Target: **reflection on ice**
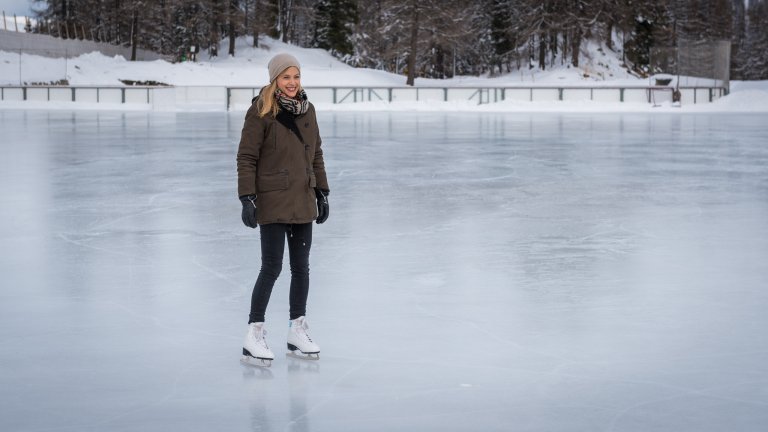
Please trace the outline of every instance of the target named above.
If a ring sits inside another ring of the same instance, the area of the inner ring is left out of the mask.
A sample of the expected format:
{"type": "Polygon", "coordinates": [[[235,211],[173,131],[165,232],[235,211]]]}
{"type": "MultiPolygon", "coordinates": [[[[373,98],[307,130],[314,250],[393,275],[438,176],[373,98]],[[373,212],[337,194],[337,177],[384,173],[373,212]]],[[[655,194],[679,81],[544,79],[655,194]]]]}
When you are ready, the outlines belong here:
{"type": "Polygon", "coordinates": [[[0,271],[3,275],[0,305],[0,417],[6,430],[383,430],[762,430],[768,423],[764,383],[768,377],[767,308],[768,206],[768,136],[761,116],[606,114],[336,113],[319,115],[332,191],[330,219],[314,230],[309,315],[324,356],[317,362],[285,358],[288,278],[279,278],[267,315],[268,337],[278,356],[269,370],[239,364],[251,288],[259,267],[257,233],[241,226],[235,187],[234,157],[243,114],[190,114],[0,111],[3,156],[0,160],[0,271]]]}

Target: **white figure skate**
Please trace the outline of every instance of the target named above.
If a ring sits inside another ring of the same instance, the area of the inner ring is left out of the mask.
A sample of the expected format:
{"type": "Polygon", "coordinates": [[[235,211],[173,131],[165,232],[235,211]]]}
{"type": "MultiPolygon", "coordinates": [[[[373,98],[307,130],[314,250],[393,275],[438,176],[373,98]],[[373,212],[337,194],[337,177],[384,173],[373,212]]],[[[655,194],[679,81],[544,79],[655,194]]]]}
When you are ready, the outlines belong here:
{"type": "Polygon", "coordinates": [[[304,316],[289,321],[289,330],[288,334],[287,347],[289,351],[288,356],[300,359],[309,360],[319,360],[319,355],[320,349],[318,345],[314,343],[308,333],[308,325],[304,316]]]}
{"type": "Polygon", "coordinates": [[[274,356],[273,352],[269,349],[265,338],[267,333],[262,322],[249,323],[248,331],[243,346],[241,362],[250,365],[264,367],[270,367],[274,356]]]}

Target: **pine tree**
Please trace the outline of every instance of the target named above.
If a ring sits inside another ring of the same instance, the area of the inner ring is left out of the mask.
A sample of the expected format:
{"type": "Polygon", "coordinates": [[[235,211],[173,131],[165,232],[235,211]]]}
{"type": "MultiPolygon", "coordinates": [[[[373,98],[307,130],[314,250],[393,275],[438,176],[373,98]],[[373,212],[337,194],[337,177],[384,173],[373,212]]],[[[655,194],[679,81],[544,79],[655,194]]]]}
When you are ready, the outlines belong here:
{"type": "Polygon", "coordinates": [[[674,25],[670,23],[670,13],[665,0],[652,0],[643,3],[641,7],[633,10],[633,16],[634,26],[631,31],[629,39],[625,41],[624,49],[626,54],[626,60],[636,72],[644,75],[650,73],[651,49],[655,47],[672,46],[670,41],[674,38],[673,33],[674,25]]]}
{"type": "Polygon", "coordinates": [[[759,80],[768,79],[768,29],[768,0],[750,0],[747,11],[746,40],[746,60],[742,72],[743,79],[754,80],[759,80]]]}
{"type": "Polygon", "coordinates": [[[746,6],[743,0],[732,0],[732,21],[731,56],[730,75],[731,79],[742,79],[743,67],[745,62],[744,55],[744,46],[746,42],[746,6]]]}
{"type": "Polygon", "coordinates": [[[489,18],[488,16],[489,37],[489,41],[493,48],[490,61],[491,72],[494,73],[494,67],[498,69],[498,73],[503,73],[504,65],[510,72],[510,60],[511,54],[516,47],[516,42],[514,34],[511,30],[512,16],[512,5],[510,0],[490,0],[488,6],[489,18]]]}
{"type": "Polygon", "coordinates": [[[316,6],[316,18],[314,40],[313,45],[327,50],[344,61],[348,61],[354,53],[353,38],[353,33],[358,20],[357,3],[353,0],[321,0],[316,6]]]}

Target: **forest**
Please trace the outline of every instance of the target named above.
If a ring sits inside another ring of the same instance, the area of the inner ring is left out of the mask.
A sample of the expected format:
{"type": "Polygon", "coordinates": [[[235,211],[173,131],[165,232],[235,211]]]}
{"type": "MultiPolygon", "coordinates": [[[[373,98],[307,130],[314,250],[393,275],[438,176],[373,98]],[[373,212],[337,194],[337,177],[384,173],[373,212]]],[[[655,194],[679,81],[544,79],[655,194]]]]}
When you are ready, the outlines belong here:
{"type": "Polygon", "coordinates": [[[588,41],[599,42],[604,49],[616,51],[628,69],[639,76],[650,74],[651,54],[655,47],[673,47],[689,41],[730,41],[730,78],[750,80],[768,79],[768,0],[492,0],[63,0],[34,0],[35,24],[31,31],[67,38],[86,39],[146,49],[161,53],[176,61],[182,60],[193,45],[212,56],[227,55],[236,56],[235,38],[252,35],[253,45],[259,44],[259,35],[266,35],[297,46],[323,48],[349,65],[378,69],[405,75],[410,86],[416,77],[449,78],[458,75],[501,74],[523,69],[547,69],[557,65],[579,66],[579,52],[588,41]],[[219,47],[228,47],[227,53],[218,53],[219,47]]]}

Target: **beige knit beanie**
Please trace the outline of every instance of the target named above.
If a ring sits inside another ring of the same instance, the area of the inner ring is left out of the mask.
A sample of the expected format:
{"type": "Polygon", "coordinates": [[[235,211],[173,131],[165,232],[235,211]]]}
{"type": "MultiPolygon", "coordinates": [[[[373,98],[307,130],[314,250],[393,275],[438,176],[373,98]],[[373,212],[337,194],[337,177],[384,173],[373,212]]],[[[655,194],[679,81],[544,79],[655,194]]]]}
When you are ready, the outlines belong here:
{"type": "Polygon", "coordinates": [[[293,56],[289,54],[285,53],[281,53],[276,55],[269,61],[268,66],[270,82],[274,81],[280,73],[293,66],[300,70],[300,65],[297,59],[293,56]]]}

